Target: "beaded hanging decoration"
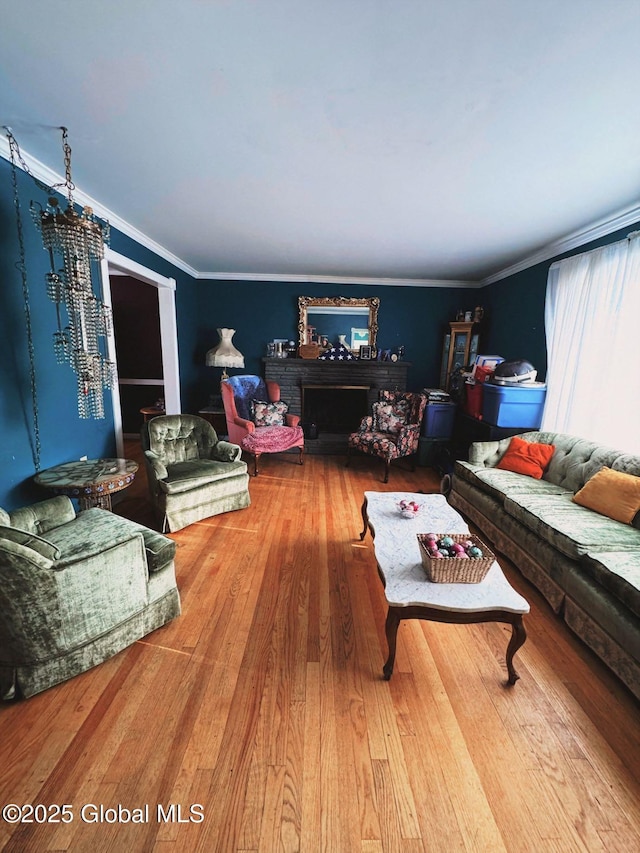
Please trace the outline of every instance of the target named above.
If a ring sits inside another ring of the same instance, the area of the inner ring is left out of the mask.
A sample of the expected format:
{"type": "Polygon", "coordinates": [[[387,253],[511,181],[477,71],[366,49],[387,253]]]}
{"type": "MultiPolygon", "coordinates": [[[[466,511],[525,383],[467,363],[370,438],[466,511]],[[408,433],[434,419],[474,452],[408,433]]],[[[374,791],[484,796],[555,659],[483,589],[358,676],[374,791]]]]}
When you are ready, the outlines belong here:
{"type": "MultiPolygon", "coordinates": [[[[104,389],[114,388],[117,367],[102,352],[103,343],[112,332],[112,311],[94,292],[94,267],[104,256],[104,245],[109,243],[109,223],[99,221],[89,206],[78,213],[75,208],[73,194],[75,187],[71,173],[71,149],[69,145],[67,128],[61,127],[65,168],[65,184],[48,187],[36,182],[50,194],[46,208],[32,201],[30,207],[33,220],[41,234],[44,247],[49,253],[51,271],[46,275],[47,293],[56,306],[58,327],[54,334],[54,352],[59,363],[68,363],[76,373],[78,411],[81,418],[104,419],[104,389]],[[64,211],[51,191],[58,186],[66,188],[68,202],[64,211]],[[66,310],[67,324],[63,326],[62,309],[66,310]],[[56,269],[56,255],[61,257],[61,265],[56,269]]],[[[21,158],[21,166],[33,177],[21,158]]]]}

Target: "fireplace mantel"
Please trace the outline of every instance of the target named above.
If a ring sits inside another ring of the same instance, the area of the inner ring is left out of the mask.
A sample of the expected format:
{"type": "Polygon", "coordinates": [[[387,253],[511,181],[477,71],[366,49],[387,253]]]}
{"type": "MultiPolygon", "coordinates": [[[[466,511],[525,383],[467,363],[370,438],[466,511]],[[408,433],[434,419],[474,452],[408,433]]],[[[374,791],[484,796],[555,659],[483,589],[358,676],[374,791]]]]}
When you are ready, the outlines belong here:
{"type": "MultiPolygon", "coordinates": [[[[292,414],[302,415],[302,387],[315,386],[365,386],[367,390],[367,411],[371,412],[371,406],[378,398],[378,392],[384,388],[394,391],[407,391],[407,372],[411,364],[407,361],[322,361],[318,359],[290,358],[263,358],[265,379],[271,382],[277,382],[280,387],[280,396],[287,403],[292,414]]],[[[328,434],[321,433],[317,439],[305,441],[306,453],[346,453],[347,434],[328,434]]]]}
{"type": "MultiPolygon", "coordinates": [[[[367,361],[358,360],[337,362],[314,359],[284,358],[263,358],[265,379],[279,383],[281,391],[281,398],[286,401],[292,414],[302,415],[302,386],[366,386],[368,390],[368,411],[378,398],[380,389],[398,390],[402,391],[406,390],[407,374],[410,363],[405,361],[391,362],[367,361]]],[[[322,443],[318,448],[318,452],[329,452],[322,443]]],[[[313,442],[307,442],[308,451],[313,452],[313,442]]]]}

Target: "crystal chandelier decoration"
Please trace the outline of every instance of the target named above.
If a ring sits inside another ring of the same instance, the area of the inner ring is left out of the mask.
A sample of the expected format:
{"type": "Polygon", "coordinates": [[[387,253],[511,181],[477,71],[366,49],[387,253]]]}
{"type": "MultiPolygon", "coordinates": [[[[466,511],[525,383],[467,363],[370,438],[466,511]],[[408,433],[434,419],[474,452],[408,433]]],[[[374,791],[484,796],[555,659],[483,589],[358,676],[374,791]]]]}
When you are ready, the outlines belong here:
{"type": "Polygon", "coordinates": [[[104,256],[104,244],[109,242],[109,224],[98,220],[90,207],[85,207],[80,214],[75,210],[73,196],[74,186],[71,175],[71,149],[68,143],[67,129],[62,127],[62,138],[65,166],[65,184],[68,201],[66,209],[62,209],[54,196],[49,197],[47,207],[31,203],[31,214],[41,234],[44,247],[49,253],[51,269],[46,278],[48,295],[56,305],[58,327],[54,335],[54,350],[58,363],[69,363],[77,375],[78,412],[81,418],[104,419],[104,389],[113,389],[116,378],[116,366],[102,354],[106,339],[112,332],[112,310],[94,293],[93,271],[104,256]],[[63,308],[67,316],[67,325],[63,327],[63,308]],[[56,255],[61,259],[61,265],[56,269],[56,255]]]}

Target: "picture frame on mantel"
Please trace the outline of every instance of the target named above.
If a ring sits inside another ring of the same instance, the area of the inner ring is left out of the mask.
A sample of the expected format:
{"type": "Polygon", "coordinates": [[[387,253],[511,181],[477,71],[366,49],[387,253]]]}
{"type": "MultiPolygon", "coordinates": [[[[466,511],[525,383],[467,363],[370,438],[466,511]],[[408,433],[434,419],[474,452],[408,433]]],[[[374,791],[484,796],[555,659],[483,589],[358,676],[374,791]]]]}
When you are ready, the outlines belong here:
{"type": "Polygon", "coordinates": [[[359,349],[359,359],[365,361],[370,361],[372,356],[371,350],[371,346],[365,345],[361,345],[359,349]]]}

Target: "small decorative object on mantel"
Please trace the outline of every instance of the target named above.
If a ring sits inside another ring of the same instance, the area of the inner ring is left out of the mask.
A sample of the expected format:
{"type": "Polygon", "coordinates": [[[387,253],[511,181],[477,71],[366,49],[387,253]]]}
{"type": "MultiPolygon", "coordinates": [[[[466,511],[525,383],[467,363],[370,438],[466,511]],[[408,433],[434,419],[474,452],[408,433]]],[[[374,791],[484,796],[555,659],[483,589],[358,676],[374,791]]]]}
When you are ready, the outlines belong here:
{"type": "Polygon", "coordinates": [[[298,353],[301,359],[317,359],[320,355],[320,348],[317,343],[299,344],[298,353]]]}
{"type": "Polygon", "coordinates": [[[355,356],[343,344],[339,344],[331,348],[325,352],[320,356],[320,360],[341,361],[345,361],[356,360],[355,356]]]}

